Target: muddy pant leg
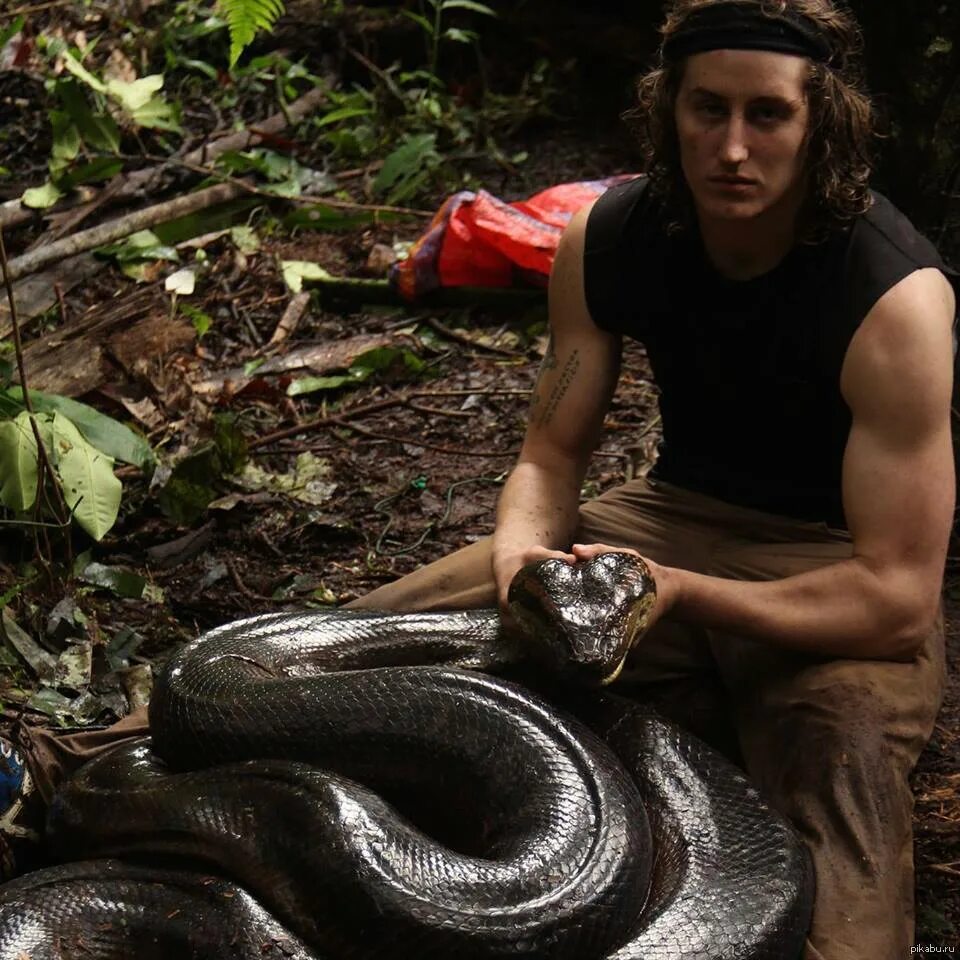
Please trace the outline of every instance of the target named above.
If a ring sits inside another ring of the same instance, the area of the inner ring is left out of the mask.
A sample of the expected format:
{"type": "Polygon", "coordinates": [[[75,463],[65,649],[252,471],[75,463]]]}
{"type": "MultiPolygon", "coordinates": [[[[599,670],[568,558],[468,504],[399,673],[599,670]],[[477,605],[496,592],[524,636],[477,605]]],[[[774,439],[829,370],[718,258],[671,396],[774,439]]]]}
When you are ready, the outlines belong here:
{"type": "Polygon", "coordinates": [[[71,733],[59,733],[52,730],[21,724],[13,735],[27,757],[28,767],[37,791],[47,806],[62,781],[83,764],[120,743],[149,735],[149,726],[146,706],[136,710],[109,728],[71,733]]]}
{"type": "MultiPolygon", "coordinates": [[[[907,779],[932,730],[943,692],[945,670],[942,621],[931,633],[918,657],[907,663],[880,661],[813,658],[718,634],[712,642],[720,670],[737,706],[736,719],[744,761],[752,780],[774,806],[792,822],[813,854],[817,886],[815,909],[805,960],[899,960],[909,956],[914,939],[914,887],[912,827],[913,796],[907,779]]],[[[785,576],[849,556],[849,546],[838,543],[739,545],[716,558],[715,573],[756,580],[785,576]]]]}

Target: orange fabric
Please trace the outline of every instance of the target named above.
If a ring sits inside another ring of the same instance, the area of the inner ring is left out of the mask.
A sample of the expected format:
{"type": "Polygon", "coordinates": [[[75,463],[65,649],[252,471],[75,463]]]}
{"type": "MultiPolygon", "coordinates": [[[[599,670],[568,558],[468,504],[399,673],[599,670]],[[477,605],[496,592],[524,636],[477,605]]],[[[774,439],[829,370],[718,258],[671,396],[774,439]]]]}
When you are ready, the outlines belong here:
{"type": "Polygon", "coordinates": [[[391,280],[405,299],[412,300],[437,288],[461,286],[504,287],[512,285],[520,274],[528,281],[542,285],[546,283],[562,232],[574,213],[612,186],[631,176],[617,176],[603,180],[563,184],[548,188],[523,201],[508,203],[483,190],[475,192],[463,191],[449,197],[435,215],[428,229],[412,248],[407,258],[393,267],[391,280]]]}

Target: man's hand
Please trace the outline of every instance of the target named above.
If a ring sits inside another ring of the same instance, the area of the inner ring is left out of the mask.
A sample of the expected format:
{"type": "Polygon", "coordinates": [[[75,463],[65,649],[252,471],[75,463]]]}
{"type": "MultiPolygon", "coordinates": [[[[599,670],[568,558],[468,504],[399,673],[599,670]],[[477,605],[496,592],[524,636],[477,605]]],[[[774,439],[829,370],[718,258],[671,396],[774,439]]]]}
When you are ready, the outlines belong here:
{"type": "Polygon", "coordinates": [[[578,562],[588,561],[601,554],[614,552],[625,553],[638,557],[645,562],[655,583],[657,594],[656,603],[647,615],[644,633],[650,630],[659,619],[669,613],[677,602],[683,571],[661,565],[631,548],[596,543],[590,544],[575,544],[571,548],[573,555],[578,562]]]}
{"type": "Polygon", "coordinates": [[[555,557],[573,565],[577,558],[571,553],[535,545],[512,549],[495,547],[492,560],[493,572],[497,587],[498,602],[503,620],[510,626],[514,623],[509,613],[507,601],[509,586],[517,572],[528,564],[555,557]]]}

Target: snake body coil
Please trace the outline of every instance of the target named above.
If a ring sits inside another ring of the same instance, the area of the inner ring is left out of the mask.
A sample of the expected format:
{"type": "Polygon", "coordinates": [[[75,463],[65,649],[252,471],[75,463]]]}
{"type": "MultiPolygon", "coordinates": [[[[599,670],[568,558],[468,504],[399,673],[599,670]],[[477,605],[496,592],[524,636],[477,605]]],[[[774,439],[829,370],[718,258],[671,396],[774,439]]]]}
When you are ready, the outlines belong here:
{"type": "Polygon", "coordinates": [[[585,709],[597,732],[515,683],[474,672],[513,660],[494,611],[442,614],[321,613],[253,618],[212,631],[175,655],[158,683],[151,706],[152,741],[119,748],[84,767],[60,795],[51,813],[52,840],[62,857],[85,861],[36,873],[0,889],[0,958],[171,956],[199,957],[482,958],[513,956],[586,960],[787,960],[798,955],[809,919],[812,883],[806,851],[730,763],[648,711],[604,694],[591,697],[585,709]],[[87,858],[124,856],[143,862],[190,863],[192,873],[148,874],[143,867],[87,858]],[[166,922],[175,895],[184,899],[172,916],[206,916],[195,924],[166,922]],[[204,888],[197,871],[225,877],[204,888]]]}

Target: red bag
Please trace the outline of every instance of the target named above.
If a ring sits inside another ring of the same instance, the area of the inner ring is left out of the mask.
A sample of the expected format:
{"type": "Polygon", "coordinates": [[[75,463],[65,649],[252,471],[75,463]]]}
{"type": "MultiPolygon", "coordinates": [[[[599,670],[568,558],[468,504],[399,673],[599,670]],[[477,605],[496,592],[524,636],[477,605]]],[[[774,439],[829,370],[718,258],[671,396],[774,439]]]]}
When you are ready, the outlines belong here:
{"type": "Polygon", "coordinates": [[[426,233],[414,244],[407,258],[394,265],[391,272],[391,281],[405,299],[411,300],[440,287],[466,286],[495,287],[512,286],[519,273],[527,281],[545,286],[562,232],[574,213],[613,186],[635,175],[621,175],[602,180],[562,184],[547,189],[526,200],[507,204],[485,191],[456,193],[447,199],[434,217],[426,233]]]}

